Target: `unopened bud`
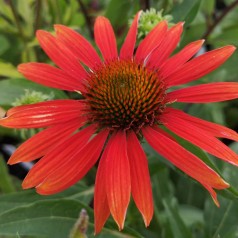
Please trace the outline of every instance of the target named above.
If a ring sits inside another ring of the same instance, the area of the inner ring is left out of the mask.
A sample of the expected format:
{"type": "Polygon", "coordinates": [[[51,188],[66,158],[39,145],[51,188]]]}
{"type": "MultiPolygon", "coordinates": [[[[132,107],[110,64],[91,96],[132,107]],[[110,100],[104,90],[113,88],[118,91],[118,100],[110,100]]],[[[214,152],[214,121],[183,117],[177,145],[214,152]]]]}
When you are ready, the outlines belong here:
{"type": "Polygon", "coordinates": [[[69,238],[87,238],[86,232],[87,232],[88,225],[89,221],[89,217],[86,210],[84,209],[82,209],[79,215],[79,217],[74,226],[70,234],[69,238]]]}

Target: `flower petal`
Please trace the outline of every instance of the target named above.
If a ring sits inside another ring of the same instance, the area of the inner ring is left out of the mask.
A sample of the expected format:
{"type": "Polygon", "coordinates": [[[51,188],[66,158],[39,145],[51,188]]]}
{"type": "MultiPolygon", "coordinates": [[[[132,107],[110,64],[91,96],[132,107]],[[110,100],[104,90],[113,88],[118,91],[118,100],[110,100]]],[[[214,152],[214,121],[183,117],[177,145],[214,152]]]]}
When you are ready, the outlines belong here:
{"type": "MultiPolygon", "coordinates": [[[[16,128],[39,128],[53,125],[68,121],[82,117],[81,113],[83,106],[81,102],[74,100],[55,100],[51,101],[42,102],[28,105],[14,107],[7,112],[7,117],[0,119],[0,125],[5,127],[16,128]]],[[[80,124],[80,119],[79,122],[80,124]]]]}
{"type": "Polygon", "coordinates": [[[62,42],[63,42],[65,46],[69,48],[76,57],[78,59],[90,68],[93,69],[95,66],[100,64],[101,60],[96,51],[92,46],[82,35],[71,29],[70,28],[63,25],[54,25],[55,31],[56,29],[57,39],[62,42]]]}
{"type": "Polygon", "coordinates": [[[202,161],[197,157],[172,140],[164,134],[160,133],[158,129],[155,130],[148,126],[148,127],[142,129],[142,132],[146,139],[149,144],[159,153],[167,159],[173,164],[187,174],[202,184],[204,184],[213,188],[220,189],[224,189],[230,186],[214,171],[210,168],[202,161]]]}
{"type": "Polygon", "coordinates": [[[21,162],[26,162],[38,159],[44,155],[55,147],[63,141],[72,133],[78,128],[82,126],[83,121],[80,122],[78,119],[75,121],[70,121],[70,122],[54,126],[53,126],[42,131],[32,137],[25,142],[19,147],[16,150],[10,158],[8,162],[8,164],[13,164],[21,162]]]}
{"type": "Polygon", "coordinates": [[[95,41],[101,52],[105,61],[115,59],[117,59],[118,55],[117,50],[117,45],[115,35],[112,27],[110,22],[107,18],[100,16],[96,18],[94,29],[95,37],[95,41]]]}
{"type": "Polygon", "coordinates": [[[159,70],[159,74],[161,78],[166,78],[176,71],[194,55],[198,52],[204,42],[204,40],[200,40],[193,42],[184,47],[181,51],[165,61],[161,66],[161,67],[159,70]]]}
{"type": "Polygon", "coordinates": [[[130,171],[130,167],[127,154],[126,131],[118,131],[110,138],[111,142],[108,146],[108,151],[106,159],[106,174],[107,172],[106,188],[108,203],[111,213],[118,226],[120,230],[124,228],[124,222],[126,215],[127,208],[130,200],[131,186],[130,171]]]}
{"type": "Polygon", "coordinates": [[[83,91],[84,89],[79,81],[65,73],[63,70],[56,68],[47,64],[42,63],[38,63],[32,62],[33,63],[28,63],[20,64],[18,67],[18,71],[23,74],[26,78],[32,81],[43,85],[46,86],[63,90],[72,91],[83,91]]]}
{"type": "Polygon", "coordinates": [[[85,70],[76,58],[73,53],[53,36],[48,32],[42,30],[38,30],[36,34],[38,40],[42,48],[53,62],[66,72],[68,74],[76,79],[80,82],[87,77],[87,74],[85,70]]]}
{"type": "Polygon", "coordinates": [[[169,29],[158,48],[155,49],[151,54],[149,58],[147,63],[148,67],[154,68],[157,69],[161,67],[161,66],[164,62],[174,50],[177,46],[180,40],[181,35],[183,31],[183,22],[179,22],[174,26],[169,29]]]}
{"type": "Polygon", "coordinates": [[[162,21],[156,25],[149,33],[145,38],[139,45],[136,52],[135,57],[136,61],[140,63],[144,62],[144,61],[151,53],[151,52],[159,46],[165,37],[166,35],[167,27],[167,23],[166,21],[162,21]]]}
{"type": "Polygon", "coordinates": [[[227,60],[232,54],[235,50],[235,46],[229,46],[229,45],[215,50],[210,51],[204,54],[193,59],[182,66],[182,67],[167,78],[166,77],[165,81],[169,87],[177,85],[184,84],[202,77],[207,74],[211,72],[217,68],[227,60]]]}
{"type": "Polygon", "coordinates": [[[217,137],[222,138],[226,138],[231,140],[238,141],[238,133],[224,126],[214,123],[200,119],[201,118],[194,117],[185,113],[182,111],[172,108],[167,108],[165,112],[171,113],[177,117],[182,119],[192,124],[198,128],[199,128],[208,132],[214,136],[217,137]]]}
{"type": "Polygon", "coordinates": [[[217,197],[217,195],[215,191],[214,192],[213,188],[205,184],[202,184],[209,192],[213,200],[217,207],[220,207],[217,197]]]}
{"type": "Polygon", "coordinates": [[[136,42],[137,31],[139,19],[142,11],[139,11],[136,15],[129,30],[129,31],[123,44],[120,51],[120,58],[123,59],[131,59],[133,58],[133,54],[136,42]]]}
{"type": "Polygon", "coordinates": [[[167,94],[167,100],[170,101],[184,102],[191,103],[203,103],[218,102],[235,99],[238,98],[238,83],[234,82],[218,82],[214,83],[210,83],[193,86],[181,89],[176,90],[167,94]]]}
{"type": "Polygon", "coordinates": [[[179,136],[185,139],[206,151],[211,154],[217,157],[234,165],[238,166],[238,155],[237,155],[228,147],[208,132],[207,131],[195,126],[195,125],[186,120],[184,120],[176,116],[175,114],[171,113],[165,113],[159,117],[161,121],[166,127],[179,136]]]}
{"type": "Polygon", "coordinates": [[[66,160],[65,158],[61,161],[59,166],[48,176],[46,178],[41,184],[36,187],[38,194],[48,195],[60,192],[66,189],[74,184],[85,176],[85,175],[97,161],[101,153],[109,132],[108,129],[100,132],[92,139],[80,150],[71,157],[66,160]]]}
{"type": "Polygon", "coordinates": [[[134,132],[132,131],[128,133],[127,142],[127,147],[128,157],[130,164],[131,181],[131,185],[132,195],[136,205],[139,210],[143,216],[144,221],[146,226],[149,226],[151,220],[153,215],[153,201],[151,185],[147,159],[145,154],[134,132]]]}
{"type": "Polygon", "coordinates": [[[65,166],[65,171],[71,167],[75,167],[74,164],[69,163],[69,160],[85,146],[90,138],[93,134],[96,128],[92,125],[80,131],[66,140],[64,141],[48,153],[42,158],[37,162],[27,175],[24,180],[22,185],[24,189],[34,187],[42,183],[46,178],[48,176],[53,173],[56,169],[64,164],[65,166]]]}
{"type": "MultiPolygon", "coordinates": [[[[107,178],[106,163],[106,159],[109,147],[107,146],[103,153],[101,158],[99,164],[97,171],[95,184],[94,199],[94,213],[95,235],[99,233],[103,227],[110,214],[110,210],[108,204],[106,190],[106,182],[107,178]]],[[[109,140],[108,144],[110,144],[112,140],[109,140]]]]}

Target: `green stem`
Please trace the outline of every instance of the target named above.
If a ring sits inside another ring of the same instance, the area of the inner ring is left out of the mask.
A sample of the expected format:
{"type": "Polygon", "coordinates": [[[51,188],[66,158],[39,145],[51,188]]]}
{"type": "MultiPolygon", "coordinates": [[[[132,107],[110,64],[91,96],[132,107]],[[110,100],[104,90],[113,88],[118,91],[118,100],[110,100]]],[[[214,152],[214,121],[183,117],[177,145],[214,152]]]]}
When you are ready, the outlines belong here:
{"type": "Polygon", "coordinates": [[[41,14],[42,6],[42,2],[41,0],[37,0],[36,3],[36,14],[34,28],[34,33],[39,29],[41,22],[41,14]]]}
{"type": "Polygon", "coordinates": [[[81,0],[77,0],[78,3],[85,18],[86,24],[90,34],[90,36],[93,40],[94,39],[94,35],[92,27],[92,20],[89,14],[88,13],[87,7],[84,4],[81,0]]]}
{"type": "Polygon", "coordinates": [[[12,0],[7,1],[9,2],[10,7],[13,14],[14,18],[19,34],[25,43],[25,36],[24,36],[22,28],[20,22],[19,17],[17,13],[17,11],[14,4],[12,0]]]}
{"type": "Polygon", "coordinates": [[[224,10],[219,17],[216,17],[212,25],[211,23],[207,30],[204,34],[202,38],[205,39],[207,39],[216,27],[224,18],[227,14],[231,12],[234,8],[238,6],[238,0],[235,1],[225,8],[224,10]]]}
{"type": "Polygon", "coordinates": [[[60,3],[59,2],[61,1],[55,0],[52,1],[53,5],[53,6],[55,10],[56,19],[55,17],[56,20],[56,23],[62,23],[62,14],[60,6],[60,3]]]}
{"type": "Polygon", "coordinates": [[[3,158],[1,156],[0,158],[0,188],[3,193],[10,193],[15,192],[15,189],[10,176],[8,172],[8,169],[6,164],[3,158]]]}
{"type": "Polygon", "coordinates": [[[221,221],[219,225],[216,230],[215,235],[214,233],[213,238],[217,238],[221,229],[224,224],[226,219],[227,219],[228,215],[233,204],[233,203],[231,200],[228,205],[221,221]]]}
{"type": "Polygon", "coordinates": [[[23,42],[25,50],[26,50],[26,56],[28,61],[30,61],[30,58],[27,45],[27,40],[24,34],[23,30],[21,26],[19,17],[17,12],[16,7],[12,0],[8,0],[11,10],[13,14],[14,18],[18,31],[19,34],[23,42]]]}

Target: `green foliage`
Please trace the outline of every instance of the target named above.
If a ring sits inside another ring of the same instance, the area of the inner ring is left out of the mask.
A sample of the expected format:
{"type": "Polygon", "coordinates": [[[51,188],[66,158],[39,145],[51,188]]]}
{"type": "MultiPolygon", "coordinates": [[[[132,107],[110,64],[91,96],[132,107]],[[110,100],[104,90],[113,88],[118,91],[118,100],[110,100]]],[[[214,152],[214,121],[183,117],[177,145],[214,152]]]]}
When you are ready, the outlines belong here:
{"type": "Polygon", "coordinates": [[[4,160],[0,154],[0,192],[5,193],[11,193],[15,191],[15,190],[12,179],[8,171],[8,169],[4,160]]]}
{"type": "Polygon", "coordinates": [[[53,95],[55,99],[60,99],[67,98],[66,94],[63,92],[58,90],[45,87],[27,80],[23,78],[19,79],[15,79],[1,80],[0,83],[0,97],[1,105],[11,105],[18,99],[24,96],[26,92],[25,90],[30,90],[40,92],[40,93],[48,95],[48,96],[53,95]]]}

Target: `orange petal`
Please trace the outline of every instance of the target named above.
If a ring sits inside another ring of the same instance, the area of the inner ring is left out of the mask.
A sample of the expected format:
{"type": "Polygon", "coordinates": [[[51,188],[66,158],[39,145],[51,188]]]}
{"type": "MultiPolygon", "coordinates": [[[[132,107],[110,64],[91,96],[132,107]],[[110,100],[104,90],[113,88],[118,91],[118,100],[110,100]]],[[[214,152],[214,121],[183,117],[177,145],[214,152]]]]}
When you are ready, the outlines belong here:
{"type": "Polygon", "coordinates": [[[101,52],[105,61],[115,59],[118,57],[117,49],[117,45],[115,35],[112,27],[110,22],[107,18],[100,16],[96,18],[94,29],[95,37],[95,41],[101,52]]]}
{"type": "Polygon", "coordinates": [[[120,230],[123,229],[128,205],[130,200],[131,186],[130,171],[130,167],[127,154],[127,150],[126,135],[125,131],[118,131],[110,138],[111,142],[107,145],[108,147],[108,151],[106,159],[106,171],[107,175],[106,186],[106,190],[109,208],[112,215],[118,226],[120,230]]]}
{"type": "Polygon", "coordinates": [[[194,55],[198,52],[204,42],[204,40],[200,40],[193,42],[184,47],[181,51],[165,61],[161,66],[161,67],[159,70],[159,76],[162,78],[166,78],[176,71],[194,55]]]}
{"type": "Polygon", "coordinates": [[[95,130],[95,126],[88,126],[88,127],[80,131],[74,135],[64,141],[48,153],[42,158],[37,162],[27,175],[24,180],[22,185],[24,189],[34,187],[42,183],[46,178],[48,176],[56,171],[58,167],[64,166],[66,172],[67,168],[74,167],[74,164],[69,163],[70,159],[75,156],[75,154],[79,152],[87,143],[89,139],[93,134],[95,130]]]}
{"type": "Polygon", "coordinates": [[[227,60],[232,54],[235,50],[235,46],[229,46],[230,45],[214,50],[210,51],[204,54],[193,59],[185,64],[181,67],[175,72],[166,79],[165,80],[165,81],[169,87],[177,85],[184,84],[202,77],[207,74],[211,72],[217,68],[227,60]]]}
{"type": "Polygon", "coordinates": [[[205,184],[202,184],[209,192],[213,200],[217,207],[220,207],[219,201],[218,201],[216,192],[215,192],[213,188],[205,184]]]}
{"type": "Polygon", "coordinates": [[[163,39],[162,43],[159,46],[159,47],[154,50],[148,60],[147,65],[152,68],[154,69],[160,68],[161,66],[164,62],[174,50],[177,46],[180,40],[181,35],[183,31],[183,22],[179,22],[174,26],[170,28],[163,39]]]}
{"type": "Polygon", "coordinates": [[[52,66],[42,63],[36,63],[32,62],[34,63],[28,63],[20,64],[18,67],[18,71],[23,74],[26,78],[32,81],[43,85],[46,86],[63,90],[72,91],[82,91],[85,89],[79,81],[67,74],[62,70],[52,66]]]}
{"type": "Polygon", "coordinates": [[[41,46],[46,53],[53,62],[66,72],[66,73],[80,82],[87,77],[87,74],[85,70],[79,62],[75,56],[65,45],[60,42],[53,36],[48,32],[42,30],[38,30],[36,34],[36,36],[41,46]]]}
{"type": "Polygon", "coordinates": [[[238,133],[233,130],[230,129],[221,125],[207,121],[201,119],[196,117],[190,116],[192,115],[187,114],[182,111],[172,108],[167,108],[165,112],[163,113],[171,113],[177,117],[182,119],[190,123],[199,128],[208,132],[214,136],[217,137],[222,138],[226,138],[231,140],[238,141],[238,133]]]}
{"type": "MultiPolygon", "coordinates": [[[[103,154],[100,160],[96,176],[95,186],[94,197],[94,209],[95,231],[95,235],[99,233],[103,227],[110,214],[110,210],[108,204],[106,190],[106,182],[107,178],[106,165],[106,159],[108,151],[109,146],[107,146],[103,153],[103,154]]],[[[110,139],[108,143],[112,143],[110,139]]]]}
{"type": "Polygon", "coordinates": [[[170,101],[184,102],[191,103],[203,103],[218,102],[235,99],[238,98],[238,83],[232,82],[219,82],[215,83],[210,83],[193,86],[177,90],[174,91],[167,94],[167,100],[170,101]]]}
{"type": "Polygon", "coordinates": [[[32,137],[25,142],[19,147],[16,150],[10,158],[8,162],[8,164],[13,164],[21,162],[26,162],[38,159],[44,155],[55,147],[67,138],[69,135],[82,126],[83,121],[75,120],[77,121],[71,121],[67,123],[62,124],[53,126],[42,131],[32,137]]]}
{"type": "Polygon", "coordinates": [[[69,100],[55,100],[43,102],[27,105],[14,107],[7,112],[7,117],[0,119],[0,125],[5,127],[16,128],[39,128],[49,126],[76,119],[81,117],[80,112],[83,106],[81,102],[74,100],[69,100]]]}
{"type": "Polygon", "coordinates": [[[135,46],[136,42],[137,31],[139,19],[142,11],[139,11],[136,15],[129,30],[129,31],[123,44],[120,51],[120,58],[123,59],[132,59],[135,46]]]}
{"type": "Polygon", "coordinates": [[[167,27],[167,23],[166,21],[162,21],[154,27],[145,38],[139,45],[137,50],[135,56],[136,61],[140,63],[144,62],[144,61],[151,53],[151,52],[159,46],[165,37],[166,35],[167,27]]]}
{"type": "Polygon", "coordinates": [[[86,174],[97,161],[102,151],[103,147],[108,135],[109,130],[105,130],[100,132],[83,147],[75,153],[70,157],[64,158],[53,172],[49,174],[46,178],[41,184],[36,187],[38,194],[48,195],[60,192],[66,189],[74,184],[85,176],[86,174]]]}
{"type": "Polygon", "coordinates": [[[137,207],[143,216],[144,221],[146,226],[149,226],[151,220],[153,215],[153,200],[151,186],[150,177],[148,168],[148,164],[146,156],[134,132],[132,131],[128,133],[127,142],[128,147],[127,149],[129,162],[130,162],[131,181],[131,185],[132,195],[134,200],[137,207]]]}
{"type": "Polygon", "coordinates": [[[187,174],[199,182],[204,185],[204,184],[210,187],[218,189],[224,189],[230,186],[228,185],[218,174],[197,157],[174,141],[172,140],[164,134],[160,133],[158,129],[155,130],[148,126],[148,127],[142,129],[142,132],[145,137],[147,141],[156,151],[167,159],[173,164],[187,174]]]}
{"type": "Polygon", "coordinates": [[[160,119],[164,125],[165,126],[179,136],[183,138],[201,148],[211,154],[217,157],[234,165],[238,166],[238,155],[235,153],[228,147],[219,140],[212,135],[207,131],[197,127],[193,124],[186,120],[184,120],[176,116],[175,114],[171,113],[164,113],[164,114],[160,116],[160,119]]]}
{"type": "Polygon", "coordinates": [[[79,60],[92,69],[97,65],[101,63],[100,57],[98,55],[96,51],[88,41],[81,35],[75,31],[63,25],[54,25],[55,31],[56,29],[57,39],[60,41],[64,43],[65,47],[68,47],[72,52],[78,60],[79,60]]]}

